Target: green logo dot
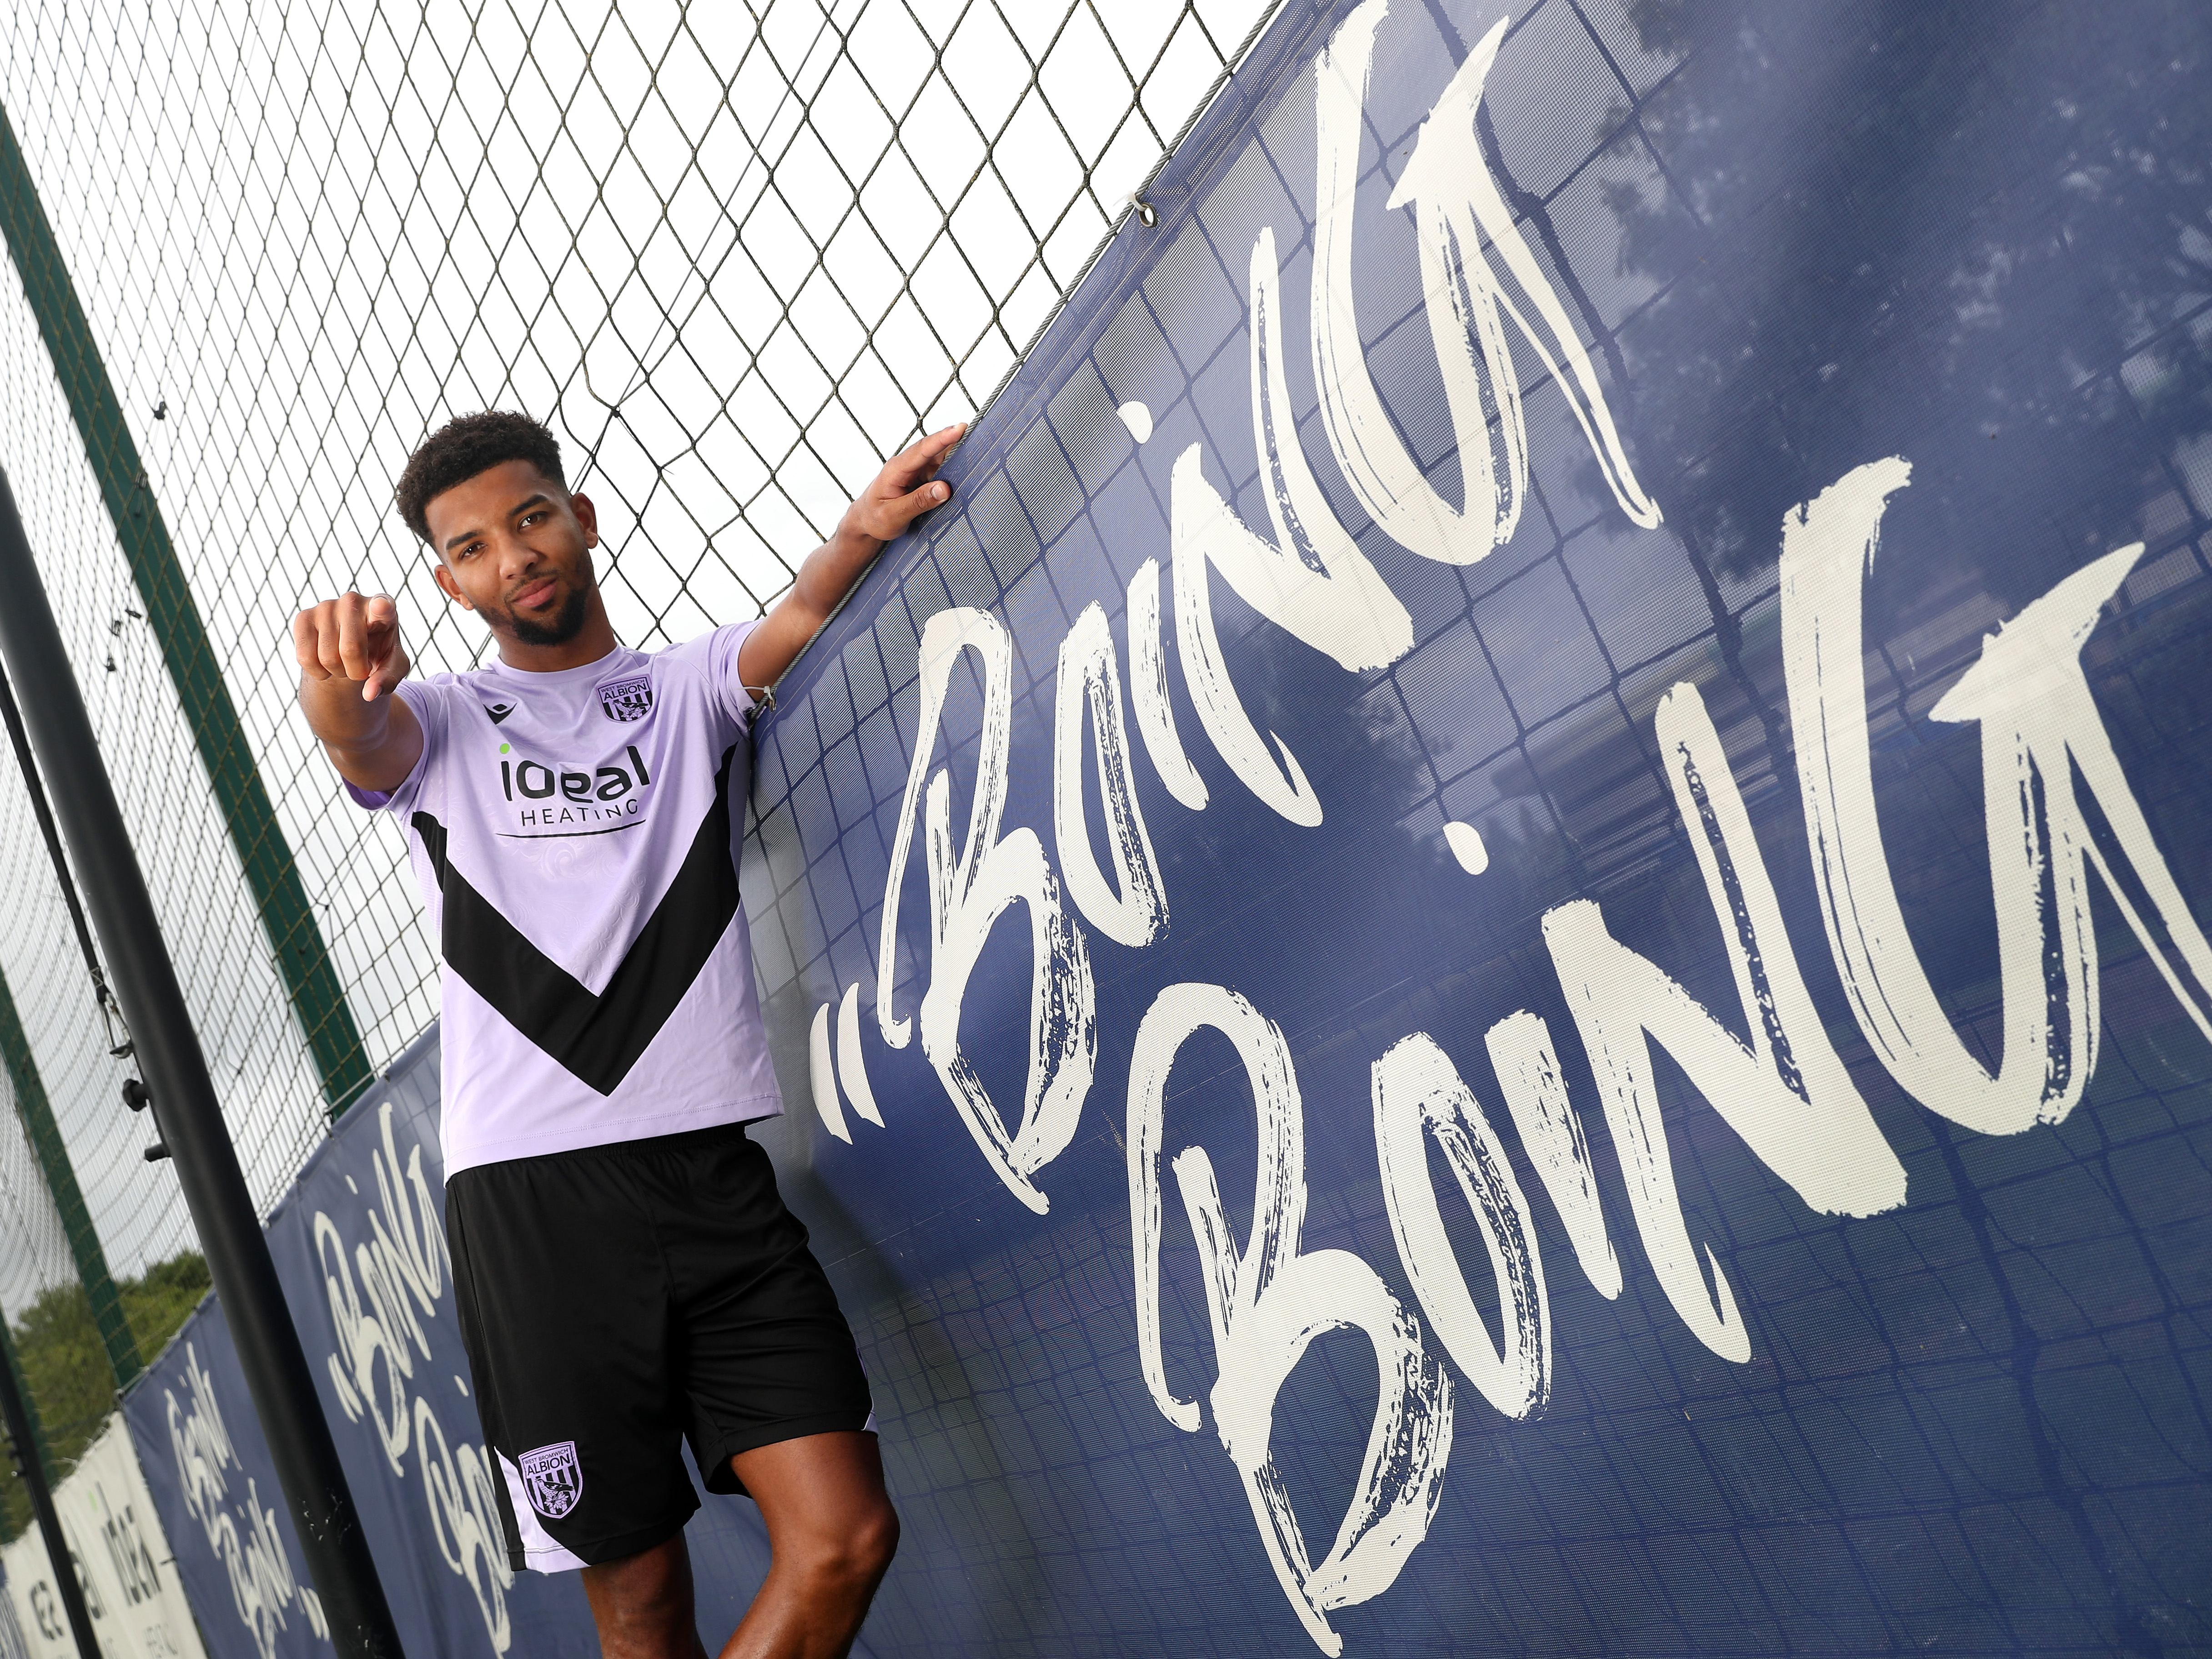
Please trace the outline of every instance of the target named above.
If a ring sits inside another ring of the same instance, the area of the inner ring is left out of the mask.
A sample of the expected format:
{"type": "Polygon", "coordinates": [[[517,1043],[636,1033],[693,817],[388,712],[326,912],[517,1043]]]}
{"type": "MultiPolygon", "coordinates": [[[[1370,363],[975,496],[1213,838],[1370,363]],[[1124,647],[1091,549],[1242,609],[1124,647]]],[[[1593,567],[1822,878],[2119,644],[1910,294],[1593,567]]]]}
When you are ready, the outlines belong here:
{"type": "Polygon", "coordinates": [[[500,747],[499,752],[502,754],[506,754],[509,752],[511,746],[506,744],[502,744],[500,747]]]}

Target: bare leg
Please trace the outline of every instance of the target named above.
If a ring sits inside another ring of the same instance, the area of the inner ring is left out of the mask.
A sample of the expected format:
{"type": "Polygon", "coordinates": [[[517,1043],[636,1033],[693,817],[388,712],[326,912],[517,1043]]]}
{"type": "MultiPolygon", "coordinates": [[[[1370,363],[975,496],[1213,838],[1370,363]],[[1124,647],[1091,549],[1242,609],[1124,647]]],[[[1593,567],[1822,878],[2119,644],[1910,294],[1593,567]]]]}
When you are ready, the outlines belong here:
{"type": "MultiPolygon", "coordinates": [[[[876,1437],[858,1431],[815,1435],[760,1448],[732,1459],[733,1468],[761,1509],[773,1550],[770,1571],[721,1659],[844,1659],[896,1549],[900,1525],[884,1490],[876,1437]]],[[[696,1629],[691,1568],[681,1532],[662,1544],[633,1556],[585,1568],[581,1576],[606,1659],[707,1659],[696,1629]]]]}
{"type": "Polygon", "coordinates": [[[580,1577],[598,1628],[604,1659],[706,1659],[694,1618],[693,1583],[685,1539],[680,1531],[667,1541],[635,1555],[585,1568],[580,1577]]]}
{"type": "Polygon", "coordinates": [[[770,1571],[720,1659],[844,1659],[896,1547],[900,1524],[886,1495],[876,1437],[869,1432],[848,1431],[814,1435],[762,1447],[732,1458],[732,1468],[760,1508],[773,1549],[770,1571]]]}

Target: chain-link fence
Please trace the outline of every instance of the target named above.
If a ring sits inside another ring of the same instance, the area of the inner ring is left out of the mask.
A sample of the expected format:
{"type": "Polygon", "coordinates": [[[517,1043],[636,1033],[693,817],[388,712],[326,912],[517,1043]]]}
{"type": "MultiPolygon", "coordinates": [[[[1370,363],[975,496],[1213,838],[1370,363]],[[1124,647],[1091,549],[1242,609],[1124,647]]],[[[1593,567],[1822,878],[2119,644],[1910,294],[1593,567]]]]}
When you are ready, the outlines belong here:
{"type": "MultiPolygon", "coordinates": [[[[350,586],[400,595],[408,642],[424,669],[467,666],[489,637],[446,605],[391,507],[391,485],[411,447],[452,413],[518,406],[550,421],[609,533],[601,569],[618,634],[636,646],[675,640],[761,609],[888,452],[984,404],[1272,7],[1266,0],[771,0],[713,6],[499,0],[10,0],[0,49],[0,99],[87,332],[78,361],[55,338],[54,300],[23,267],[0,282],[0,452],[75,663],[257,1201],[272,1204],[321,1136],[334,1097],[332,1014],[309,1015],[301,969],[271,951],[269,891],[289,880],[313,916],[278,927],[290,950],[326,945],[343,1000],[334,1018],[380,1066],[433,1018],[436,963],[393,827],[346,805],[295,712],[288,623],[296,606],[350,586]],[[171,546],[204,633],[204,680],[183,673],[177,619],[148,601],[147,547],[171,546]],[[282,837],[246,823],[256,774],[282,837]]],[[[0,788],[0,970],[114,1271],[125,1279],[191,1248],[191,1227],[173,1176],[141,1158],[151,1124],[132,1116],[25,792],[0,788]]],[[[0,1304],[11,1316],[73,1275],[70,1243],[27,1141],[0,1130],[0,1304]]]]}

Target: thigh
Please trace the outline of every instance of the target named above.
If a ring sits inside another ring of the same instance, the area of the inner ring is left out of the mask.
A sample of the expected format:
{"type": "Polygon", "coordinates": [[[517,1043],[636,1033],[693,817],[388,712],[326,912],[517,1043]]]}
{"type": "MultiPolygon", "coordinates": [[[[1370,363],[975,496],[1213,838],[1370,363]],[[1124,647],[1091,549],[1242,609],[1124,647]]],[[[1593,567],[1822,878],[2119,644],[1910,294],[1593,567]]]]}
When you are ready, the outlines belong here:
{"type": "Polygon", "coordinates": [[[737,1136],[708,1147],[685,1174],[686,1190],[657,1211],[657,1225],[670,1266],[679,1376],[695,1455],[710,1492],[744,1491],[731,1468],[731,1457],[762,1446],[812,1435],[855,1431],[872,1425],[869,1391],[852,1334],[830,1282],[808,1246],[806,1230],[782,1203],[766,1152],[748,1139],[737,1136]]]}
{"type": "Polygon", "coordinates": [[[458,1306],[489,1451],[499,1470],[512,1565],[552,1571],[611,1559],[651,1547],[680,1528],[697,1503],[681,1463],[682,1414],[672,1371],[667,1280],[644,1208],[619,1156],[565,1155],[466,1170],[448,1183],[447,1210],[458,1306]]]}

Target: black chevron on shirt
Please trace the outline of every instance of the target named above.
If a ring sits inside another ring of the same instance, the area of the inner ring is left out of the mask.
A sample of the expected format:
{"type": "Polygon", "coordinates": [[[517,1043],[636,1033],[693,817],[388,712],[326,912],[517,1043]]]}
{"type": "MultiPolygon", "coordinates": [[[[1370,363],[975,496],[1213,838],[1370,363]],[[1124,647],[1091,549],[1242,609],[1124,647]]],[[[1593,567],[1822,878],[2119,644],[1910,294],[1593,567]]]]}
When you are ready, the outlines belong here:
{"type": "Polygon", "coordinates": [[[595,994],[546,956],[448,863],[447,828],[428,812],[416,811],[409,822],[424,840],[443,897],[442,952],[448,967],[520,1032],[586,1085],[605,1097],[621,1084],[696,979],[738,911],[738,878],[732,854],[729,787],[734,747],[721,758],[713,799],[679,870],[602,993],[595,994]]]}

